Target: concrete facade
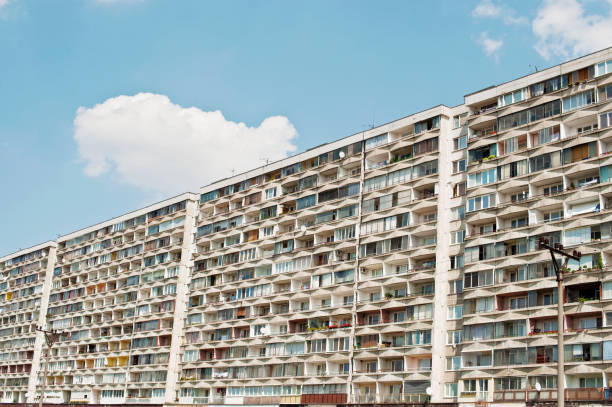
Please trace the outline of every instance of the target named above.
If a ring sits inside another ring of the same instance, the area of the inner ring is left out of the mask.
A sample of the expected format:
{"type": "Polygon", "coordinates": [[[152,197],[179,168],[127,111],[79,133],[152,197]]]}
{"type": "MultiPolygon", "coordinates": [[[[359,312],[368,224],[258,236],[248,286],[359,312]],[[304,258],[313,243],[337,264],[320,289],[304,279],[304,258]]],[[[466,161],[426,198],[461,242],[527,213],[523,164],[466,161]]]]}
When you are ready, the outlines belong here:
{"type": "Polygon", "coordinates": [[[187,193],[0,259],[0,310],[2,402],[34,402],[40,390],[44,336],[35,332],[34,325],[60,330],[60,340],[51,350],[45,400],[52,403],[262,405],[299,404],[434,403],[523,405],[532,400],[553,400],[556,396],[556,301],[565,301],[565,382],[568,400],[607,401],[612,369],[612,202],[612,49],[608,49],[466,96],[464,104],[452,108],[441,105],[203,187],[198,194],[187,193]],[[582,262],[568,264],[564,291],[558,296],[549,254],[536,246],[540,236],[582,252],[582,262]]]}

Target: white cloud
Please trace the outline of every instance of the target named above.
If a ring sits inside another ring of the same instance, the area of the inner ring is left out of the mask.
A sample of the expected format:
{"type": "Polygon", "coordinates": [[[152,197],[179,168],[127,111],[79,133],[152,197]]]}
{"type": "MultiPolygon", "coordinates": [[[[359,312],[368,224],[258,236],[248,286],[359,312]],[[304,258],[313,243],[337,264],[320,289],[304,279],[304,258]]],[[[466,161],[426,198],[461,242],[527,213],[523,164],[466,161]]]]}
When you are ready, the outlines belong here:
{"type": "Polygon", "coordinates": [[[206,183],[232,175],[231,171],[247,170],[263,164],[261,158],[273,160],[283,158],[296,150],[294,142],[298,135],[296,130],[286,117],[280,116],[267,117],[257,128],[227,120],[220,111],[207,112],[194,107],[186,108],[171,102],[167,96],[147,93],[140,93],[133,96],[120,96],[109,99],[91,108],[79,107],[74,120],[74,138],[78,145],[79,156],[85,163],[84,173],[94,177],[107,173],[115,175],[123,183],[148,191],[167,194],[194,191],[206,183]]]}
{"type": "Polygon", "coordinates": [[[502,7],[493,4],[491,0],[482,0],[474,9],[472,12],[472,16],[477,18],[481,17],[485,17],[494,18],[499,17],[502,11],[502,7]]]}
{"type": "Polygon", "coordinates": [[[498,40],[490,38],[486,32],[482,32],[480,36],[477,41],[482,47],[484,52],[488,55],[495,55],[497,58],[497,52],[502,48],[503,44],[503,40],[500,39],[498,40]]]}
{"type": "Polygon", "coordinates": [[[532,23],[532,28],[537,40],[535,50],[543,57],[548,59],[554,56],[568,57],[580,55],[611,46],[612,42],[612,0],[607,0],[608,15],[586,14],[582,4],[576,0],[544,0],[532,23]]]}
{"type": "Polygon", "coordinates": [[[515,25],[526,24],[527,20],[525,17],[517,16],[515,10],[503,4],[495,3],[491,0],[482,0],[472,11],[472,17],[477,18],[495,18],[493,19],[501,18],[505,25],[515,25]]]}
{"type": "Polygon", "coordinates": [[[9,4],[10,0],[0,0],[0,9],[1,9],[9,4]]]}

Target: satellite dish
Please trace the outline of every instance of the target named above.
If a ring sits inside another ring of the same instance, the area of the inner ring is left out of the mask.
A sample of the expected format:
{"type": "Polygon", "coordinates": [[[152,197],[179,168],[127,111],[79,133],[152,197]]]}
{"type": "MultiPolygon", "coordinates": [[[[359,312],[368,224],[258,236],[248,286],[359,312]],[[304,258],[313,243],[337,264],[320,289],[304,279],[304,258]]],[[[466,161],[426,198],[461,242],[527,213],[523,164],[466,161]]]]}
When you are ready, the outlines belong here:
{"type": "Polygon", "coordinates": [[[304,233],[308,230],[307,229],[306,225],[302,225],[300,229],[302,233],[304,233]]]}
{"type": "Polygon", "coordinates": [[[344,151],[340,151],[339,155],[340,159],[343,159],[344,158],[346,154],[345,155],[344,151]]]}
{"type": "Polygon", "coordinates": [[[264,336],[266,336],[270,334],[270,329],[267,327],[263,327],[260,332],[264,336]]]}
{"type": "Polygon", "coordinates": [[[279,226],[277,225],[276,224],[273,228],[273,232],[274,234],[278,234],[279,230],[279,226]]]}
{"type": "Polygon", "coordinates": [[[542,388],[540,383],[538,382],[536,382],[535,387],[536,391],[540,392],[542,388]]]}
{"type": "Polygon", "coordinates": [[[426,394],[429,396],[433,395],[432,394],[432,389],[431,387],[427,387],[426,390],[426,394]]]}

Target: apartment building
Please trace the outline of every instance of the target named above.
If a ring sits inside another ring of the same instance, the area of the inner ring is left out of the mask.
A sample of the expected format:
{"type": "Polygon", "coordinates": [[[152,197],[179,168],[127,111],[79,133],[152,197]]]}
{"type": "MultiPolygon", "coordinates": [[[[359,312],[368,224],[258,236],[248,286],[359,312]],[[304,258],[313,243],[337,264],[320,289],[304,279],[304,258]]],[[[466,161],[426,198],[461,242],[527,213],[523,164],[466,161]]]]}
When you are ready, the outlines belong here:
{"type": "Polygon", "coordinates": [[[509,406],[557,399],[557,301],[565,303],[565,398],[595,403],[609,399],[612,368],[612,185],[612,52],[611,48],[465,96],[465,103],[455,107],[437,106],[203,187],[199,194],[185,194],[70,234],[48,244],[1,258],[0,308],[21,311],[15,288],[24,283],[30,312],[2,313],[0,332],[3,401],[33,401],[41,391],[44,341],[33,325],[44,325],[62,332],[50,355],[44,400],[55,403],[261,405],[302,404],[440,403],[472,407],[486,402],[509,406]],[[540,237],[582,252],[582,258],[565,265],[564,290],[558,294],[550,254],[538,248],[540,237]],[[38,279],[23,283],[26,271],[38,270],[38,279]]]}
{"type": "Polygon", "coordinates": [[[190,250],[193,233],[196,198],[194,194],[184,194],[157,204],[61,237],[57,243],[56,265],[53,271],[47,314],[47,327],[61,332],[58,343],[53,346],[49,360],[45,399],[52,402],[107,404],[124,404],[127,399],[162,404],[173,399],[178,376],[178,360],[190,263],[190,250]]]}
{"type": "Polygon", "coordinates": [[[42,338],[36,331],[37,326],[42,327],[44,323],[44,311],[47,307],[49,283],[54,265],[56,243],[48,242],[43,244],[0,258],[0,381],[2,392],[0,399],[2,403],[21,402],[26,400],[26,394],[31,391],[40,367],[42,338]]]}
{"type": "Polygon", "coordinates": [[[310,404],[406,400],[424,402],[430,382],[442,378],[431,371],[442,372],[446,360],[431,355],[444,352],[445,342],[431,334],[433,330],[446,331],[445,295],[435,302],[435,292],[447,290],[448,253],[447,227],[437,228],[440,216],[446,223],[447,213],[439,215],[439,203],[451,199],[449,190],[440,191],[439,185],[448,182],[449,173],[440,155],[449,154],[450,143],[439,142],[450,121],[449,108],[440,106],[372,130],[321,146],[300,155],[203,188],[200,195],[199,216],[183,349],[179,401],[200,403],[224,401],[233,404],[271,403],[310,404]]]}

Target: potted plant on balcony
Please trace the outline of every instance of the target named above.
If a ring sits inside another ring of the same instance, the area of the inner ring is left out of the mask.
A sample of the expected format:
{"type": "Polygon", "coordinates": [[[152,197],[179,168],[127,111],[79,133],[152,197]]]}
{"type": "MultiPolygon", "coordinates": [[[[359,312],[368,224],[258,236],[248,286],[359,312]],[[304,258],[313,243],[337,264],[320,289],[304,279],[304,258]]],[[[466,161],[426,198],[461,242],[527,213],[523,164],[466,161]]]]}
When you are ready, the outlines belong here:
{"type": "Polygon", "coordinates": [[[394,297],[392,293],[389,292],[385,294],[385,298],[388,300],[392,299],[394,297]]]}
{"type": "Polygon", "coordinates": [[[600,270],[604,269],[603,268],[603,262],[602,255],[600,252],[597,259],[597,268],[600,270]]]}

